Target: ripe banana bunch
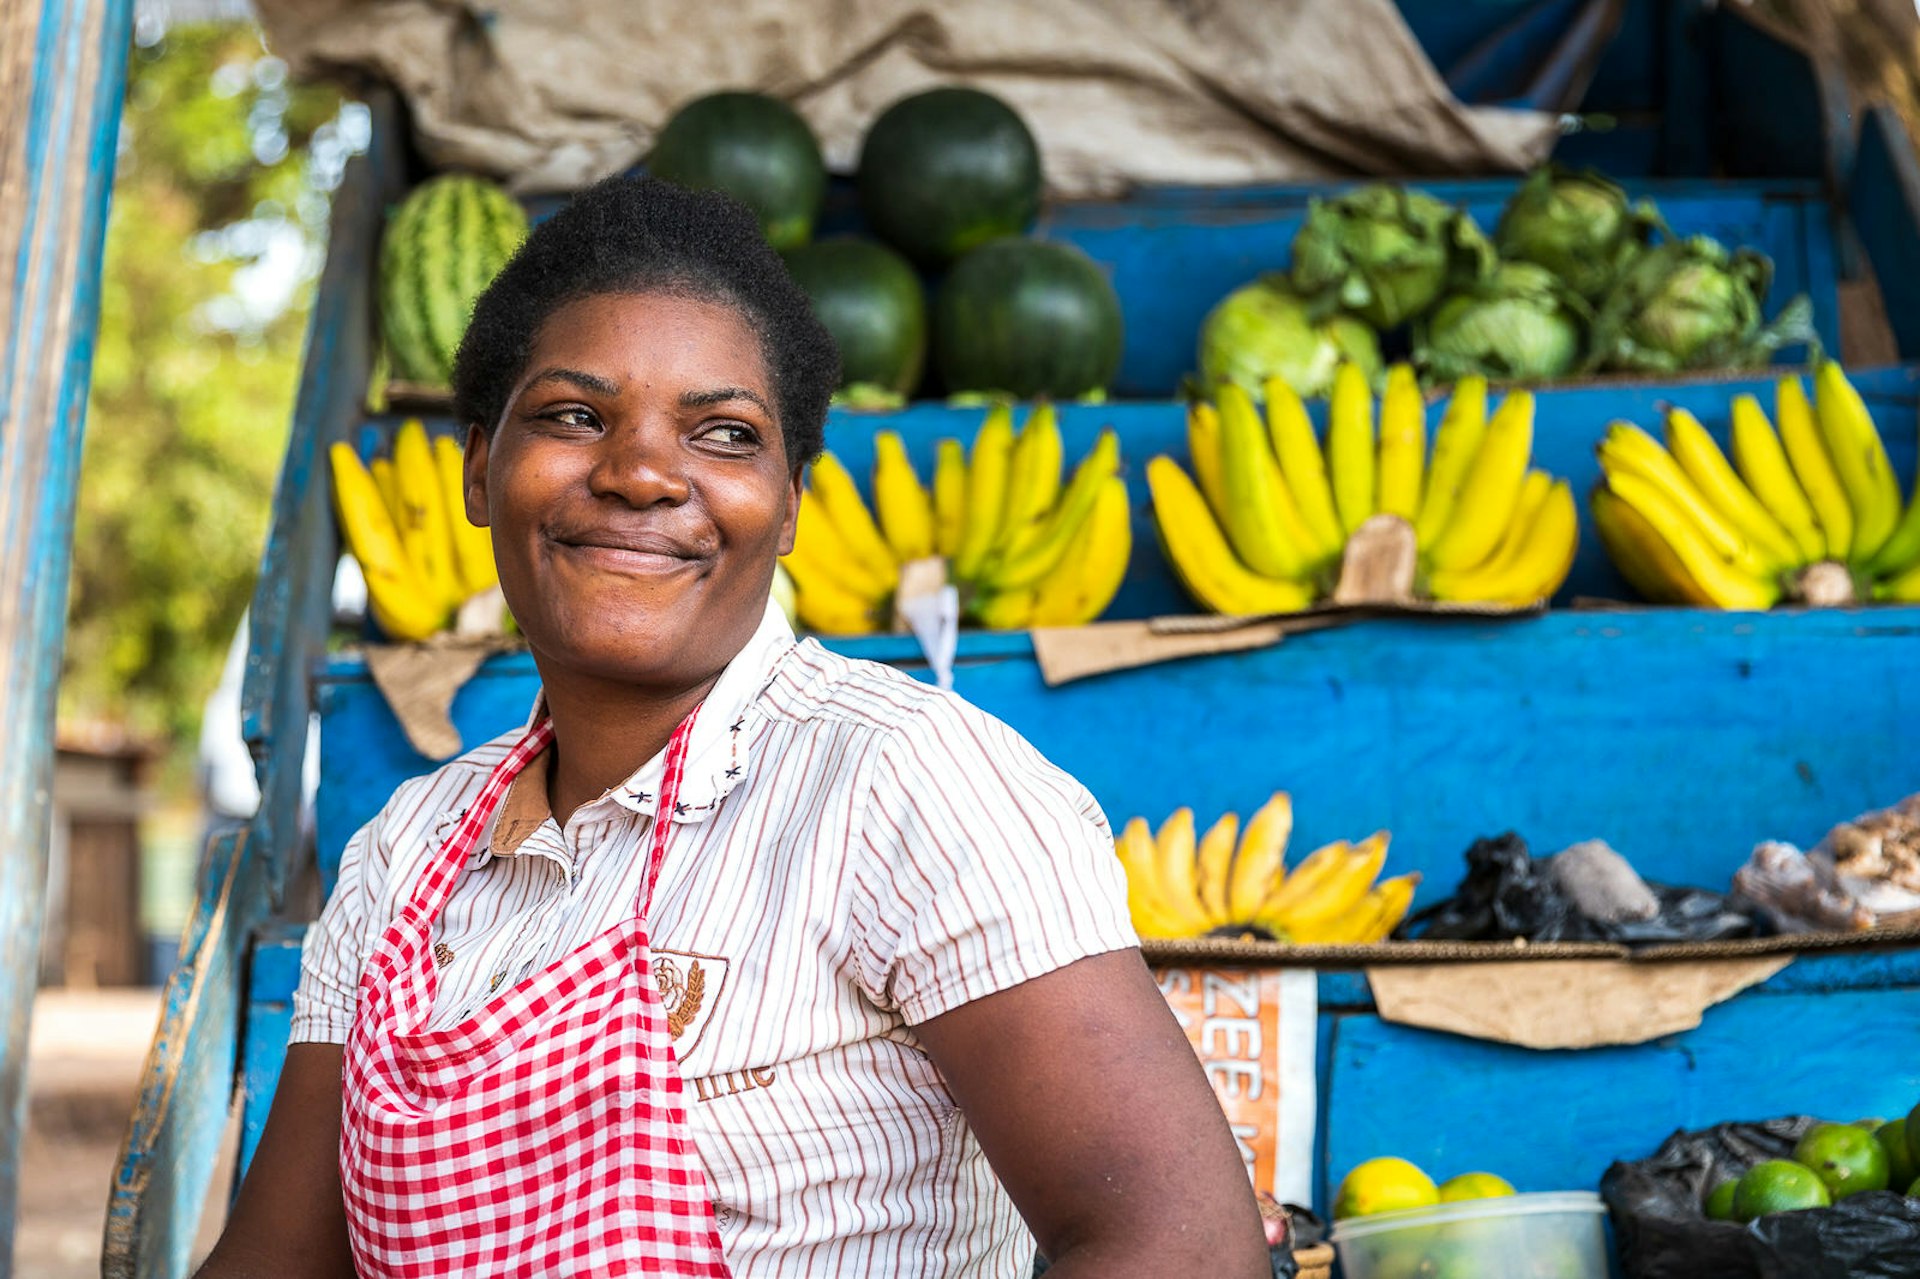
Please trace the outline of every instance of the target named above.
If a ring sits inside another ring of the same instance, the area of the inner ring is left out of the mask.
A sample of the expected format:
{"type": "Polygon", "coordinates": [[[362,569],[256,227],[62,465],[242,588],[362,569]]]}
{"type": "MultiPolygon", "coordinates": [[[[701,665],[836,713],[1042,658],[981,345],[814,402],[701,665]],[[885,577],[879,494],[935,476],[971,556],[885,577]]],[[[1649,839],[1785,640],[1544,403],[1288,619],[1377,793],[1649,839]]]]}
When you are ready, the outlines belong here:
{"type": "Polygon", "coordinates": [[[1192,809],[1183,807],[1170,816],[1155,834],[1143,817],[1132,818],[1116,839],[1116,851],[1127,873],[1129,909],[1136,932],[1144,939],[1187,938],[1220,931],[1228,936],[1255,930],[1297,944],[1363,944],[1385,940],[1405,917],[1420,879],[1416,873],[1378,881],[1390,836],[1382,831],[1355,845],[1341,840],[1310,853],[1290,874],[1284,860],[1293,825],[1289,794],[1277,791],[1241,830],[1237,814],[1225,813],[1204,835],[1197,835],[1192,809]]]}
{"type": "Polygon", "coordinates": [[[400,641],[421,641],[448,627],[461,604],[498,583],[489,532],[470,523],[465,514],[463,449],[448,436],[429,439],[420,421],[412,418],[395,432],[390,458],[376,458],[367,466],[347,443],[333,443],[329,453],[336,513],[347,547],[359,563],[367,583],[369,611],[387,636],[400,641]]]}
{"type": "Polygon", "coordinates": [[[948,579],[960,586],[966,618],[990,629],[1079,625],[1095,620],[1118,592],[1131,554],[1131,518],[1116,433],[1107,429],[1070,475],[1063,475],[1063,443],[1053,405],[1035,404],[1016,432],[1010,406],[990,408],[968,452],[959,440],[941,439],[931,487],[923,485],[897,432],[876,433],[871,510],[845,466],[831,452],[820,455],[803,494],[794,550],[782,560],[797,586],[797,611],[803,626],[826,634],[863,634],[890,626],[893,596],[904,564],[932,557],[943,559],[948,579]]]}
{"type": "Polygon", "coordinates": [[[1457,384],[1428,453],[1424,402],[1410,366],[1391,368],[1375,428],[1375,404],[1360,368],[1346,364],[1335,375],[1324,442],[1317,439],[1300,398],[1280,378],[1267,381],[1265,421],[1244,389],[1224,384],[1217,404],[1197,403],[1190,410],[1188,432],[1192,477],[1168,456],[1147,464],[1156,522],[1168,558],[1197,602],[1226,615],[1283,612],[1305,608],[1332,589],[1349,539],[1368,519],[1387,514],[1411,525],[1420,560],[1415,593],[1437,600],[1527,606],[1551,596],[1572,568],[1579,516],[1570,486],[1530,467],[1534,403],[1530,392],[1516,389],[1488,417],[1485,379],[1472,377],[1457,384]]]}
{"type": "Polygon", "coordinates": [[[1664,444],[1628,422],[1613,423],[1597,449],[1604,477],[1589,496],[1595,524],[1612,560],[1630,584],[1650,601],[1735,610],[1764,610],[1783,600],[1837,605],[1864,598],[1920,603],[1920,500],[1903,501],[1883,444],[1862,400],[1836,362],[1821,363],[1811,403],[1797,375],[1776,383],[1775,428],[1754,396],[1739,395],[1731,405],[1731,461],[1695,416],[1682,409],[1668,410],[1664,444]]]}

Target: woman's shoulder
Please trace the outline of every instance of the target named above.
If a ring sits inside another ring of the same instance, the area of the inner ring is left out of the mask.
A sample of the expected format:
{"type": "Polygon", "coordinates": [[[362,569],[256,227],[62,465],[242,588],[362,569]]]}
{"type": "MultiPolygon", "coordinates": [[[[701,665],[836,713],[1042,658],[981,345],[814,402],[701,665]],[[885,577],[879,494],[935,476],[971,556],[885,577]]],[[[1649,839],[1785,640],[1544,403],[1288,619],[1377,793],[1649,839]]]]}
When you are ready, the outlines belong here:
{"type": "Polygon", "coordinates": [[[810,638],[797,642],[777,665],[762,700],[771,718],[793,721],[810,721],[848,732],[869,734],[881,740],[947,730],[969,720],[999,722],[953,692],[942,690],[888,664],[836,653],[810,638]]]}
{"type": "Polygon", "coordinates": [[[525,727],[517,727],[476,746],[428,772],[411,777],[398,786],[378,814],[362,831],[385,852],[396,843],[407,844],[412,836],[447,825],[458,819],[484,786],[494,770],[526,731],[525,727]]]}

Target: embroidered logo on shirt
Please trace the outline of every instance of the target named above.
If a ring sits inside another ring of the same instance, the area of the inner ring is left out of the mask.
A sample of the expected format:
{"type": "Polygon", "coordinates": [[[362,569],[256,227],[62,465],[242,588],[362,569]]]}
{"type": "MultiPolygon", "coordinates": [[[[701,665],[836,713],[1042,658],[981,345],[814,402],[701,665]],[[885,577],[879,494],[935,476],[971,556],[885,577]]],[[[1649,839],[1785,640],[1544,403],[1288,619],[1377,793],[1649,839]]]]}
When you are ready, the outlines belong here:
{"type": "Polygon", "coordinates": [[[675,1043],[676,1052],[683,1060],[694,1048],[711,1016],[725,982],[729,961],[719,957],[676,952],[655,951],[653,961],[652,974],[666,1014],[669,1031],[675,1043]]]}

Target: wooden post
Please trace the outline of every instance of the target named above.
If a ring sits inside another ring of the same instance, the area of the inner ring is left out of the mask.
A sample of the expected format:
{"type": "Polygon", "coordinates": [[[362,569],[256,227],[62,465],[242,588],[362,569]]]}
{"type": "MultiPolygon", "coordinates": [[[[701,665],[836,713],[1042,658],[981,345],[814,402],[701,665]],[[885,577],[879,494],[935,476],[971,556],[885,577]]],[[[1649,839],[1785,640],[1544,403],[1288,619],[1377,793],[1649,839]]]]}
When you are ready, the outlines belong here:
{"type": "Polygon", "coordinates": [[[64,626],[75,491],[99,296],[99,273],[130,39],[131,0],[17,0],[0,6],[0,718],[9,748],[0,753],[0,1279],[10,1274],[25,1100],[24,1075],[43,912],[55,701],[64,626]]]}

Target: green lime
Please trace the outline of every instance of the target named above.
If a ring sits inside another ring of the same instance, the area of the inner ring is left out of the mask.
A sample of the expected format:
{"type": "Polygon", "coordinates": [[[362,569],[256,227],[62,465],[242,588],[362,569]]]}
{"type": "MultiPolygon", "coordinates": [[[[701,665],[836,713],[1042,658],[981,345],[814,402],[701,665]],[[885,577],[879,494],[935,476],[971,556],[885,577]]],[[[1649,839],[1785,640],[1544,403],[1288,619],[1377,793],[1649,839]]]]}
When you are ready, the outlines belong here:
{"type": "Polygon", "coordinates": [[[1916,1105],[1906,1118],[1905,1138],[1910,1159],[1916,1168],[1920,1168],[1920,1103],[1916,1105]]]}
{"type": "Polygon", "coordinates": [[[1739,1182],[1733,1197],[1732,1209],[1735,1220],[1745,1222],[1774,1213],[1829,1206],[1831,1199],[1824,1184],[1810,1169],[1800,1164],[1784,1160],[1768,1160],[1754,1166],[1739,1182]]]}
{"type": "Polygon", "coordinates": [[[1910,1152],[1906,1136],[1907,1120],[1902,1118],[1890,1121],[1877,1129],[1876,1136],[1888,1156],[1889,1171],[1888,1186],[1894,1188],[1906,1186],[1920,1176],[1920,1169],[1910,1152]]]}
{"type": "Polygon", "coordinates": [[[1341,1185],[1334,1204],[1333,1215],[1337,1219],[1434,1206],[1439,1200],[1439,1190],[1427,1174],[1406,1159],[1382,1157],[1366,1161],[1349,1172],[1341,1185]]]}
{"type": "Polygon", "coordinates": [[[1820,1124],[1808,1130],[1794,1147],[1793,1159],[1816,1173],[1834,1201],[1861,1192],[1885,1189],[1888,1183],[1889,1163],[1886,1152],[1875,1136],[1854,1125],[1820,1124]]]}
{"type": "Polygon", "coordinates": [[[1866,1130],[1870,1132],[1875,1132],[1887,1122],[1880,1118],[1863,1118],[1853,1121],[1852,1125],[1866,1130]]]}
{"type": "Polygon", "coordinates": [[[1494,1174],[1482,1172],[1472,1172],[1458,1175],[1440,1184],[1438,1188],[1439,1202],[1443,1204],[1474,1200],[1515,1196],[1515,1188],[1504,1179],[1494,1174]]]}
{"type": "Polygon", "coordinates": [[[1704,1202],[1704,1212],[1707,1219],[1719,1221],[1733,1221],[1733,1203],[1739,1179],[1728,1179],[1721,1182],[1709,1193],[1704,1202]]]}
{"type": "Polygon", "coordinates": [[[1910,1184],[1905,1193],[1909,1197],[1920,1198],[1920,1177],[1916,1177],[1914,1181],[1910,1184]]]}

